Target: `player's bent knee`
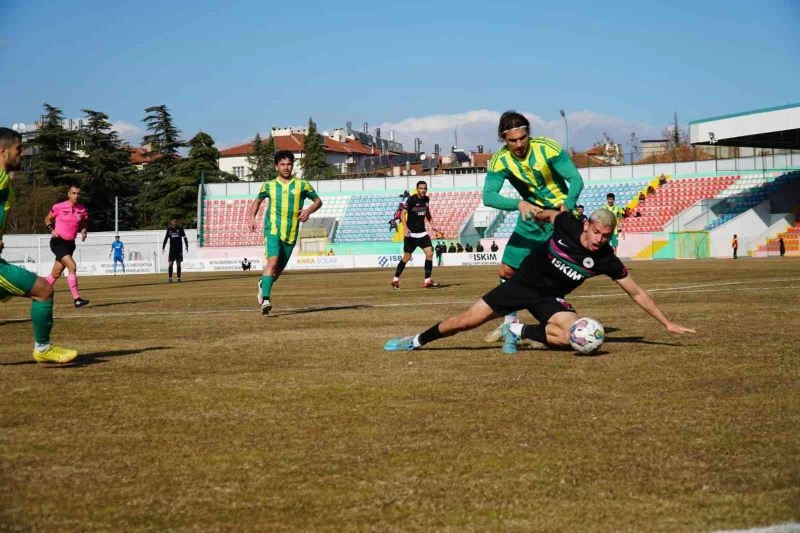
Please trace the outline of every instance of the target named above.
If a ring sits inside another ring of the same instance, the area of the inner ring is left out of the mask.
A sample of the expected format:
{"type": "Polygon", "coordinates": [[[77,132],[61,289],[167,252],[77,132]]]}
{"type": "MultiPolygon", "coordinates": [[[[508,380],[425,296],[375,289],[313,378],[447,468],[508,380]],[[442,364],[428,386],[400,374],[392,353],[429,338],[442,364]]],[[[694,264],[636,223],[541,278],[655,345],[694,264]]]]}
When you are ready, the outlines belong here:
{"type": "Polygon", "coordinates": [[[35,300],[40,301],[45,301],[51,299],[53,295],[54,291],[53,287],[42,277],[38,277],[33,287],[30,292],[30,297],[35,300]]]}

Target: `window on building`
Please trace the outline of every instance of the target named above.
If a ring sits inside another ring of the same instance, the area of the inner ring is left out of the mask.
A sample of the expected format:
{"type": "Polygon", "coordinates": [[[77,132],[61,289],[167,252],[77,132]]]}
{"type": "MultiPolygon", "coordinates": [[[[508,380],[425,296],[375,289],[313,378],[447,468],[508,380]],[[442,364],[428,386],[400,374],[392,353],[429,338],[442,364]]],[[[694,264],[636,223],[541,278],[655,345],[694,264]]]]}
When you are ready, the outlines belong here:
{"type": "Polygon", "coordinates": [[[233,174],[239,178],[239,179],[243,179],[245,176],[245,167],[243,166],[234,166],[233,169],[233,174]]]}

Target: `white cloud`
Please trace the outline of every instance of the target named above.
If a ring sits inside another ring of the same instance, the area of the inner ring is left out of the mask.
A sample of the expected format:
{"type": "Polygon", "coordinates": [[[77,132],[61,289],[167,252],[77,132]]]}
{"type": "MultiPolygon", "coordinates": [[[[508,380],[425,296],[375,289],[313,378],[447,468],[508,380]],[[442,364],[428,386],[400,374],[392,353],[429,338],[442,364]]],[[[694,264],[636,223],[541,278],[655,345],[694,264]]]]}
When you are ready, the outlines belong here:
{"type": "Polygon", "coordinates": [[[111,124],[111,129],[117,132],[121,138],[133,146],[137,146],[141,145],[142,137],[146,131],[136,125],[121,121],[116,121],[111,124]]]}
{"type": "MultiPolygon", "coordinates": [[[[413,150],[415,137],[422,139],[424,151],[433,151],[434,144],[438,143],[442,152],[449,152],[450,146],[454,144],[457,134],[459,147],[470,150],[482,144],[487,152],[493,151],[502,144],[497,138],[497,125],[501,112],[483,109],[448,115],[433,115],[407,118],[398,122],[387,122],[380,125],[382,136],[387,138],[390,131],[394,131],[396,140],[403,143],[405,150],[413,150]]],[[[590,148],[595,141],[601,139],[604,131],[627,150],[626,142],[632,131],[636,131],[639,138],[660,137],[661,128],[647,124],[633,124],[621,118],[590,111],[567,112],[567,121],[569,125],[569,143],[572,148],[581,151],[590,148]]],[[[564,119],[560,116],[551,120],[546,120],[535,114],[522,111],[531,123],[532,134],[550,137],[555,139],[562,144],[566,144],[564,119]]]]}

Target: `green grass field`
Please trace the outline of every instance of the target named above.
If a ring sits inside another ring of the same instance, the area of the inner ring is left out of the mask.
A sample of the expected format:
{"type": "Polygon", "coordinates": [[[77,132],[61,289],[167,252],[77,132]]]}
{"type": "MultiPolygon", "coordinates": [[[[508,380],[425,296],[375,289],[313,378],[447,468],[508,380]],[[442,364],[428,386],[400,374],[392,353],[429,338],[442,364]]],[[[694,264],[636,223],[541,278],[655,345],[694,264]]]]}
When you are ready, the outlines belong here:
{"type": "Polygon", "coordinates": [[[92,305],[75,311],[64,281],[57,286],[54,341],[80,350],[76,363],[62,366],[34,364],[27,299],[3,302],[0,314],[0,531],[164,531],[711,531],[800,521],[800,259],[629,262],[630,271],[675,322],[698,328],[693,336],[672,336],[642,311],[609,279],[591,279],[569,299],[581,313],[598,318],[610,332],[600,356],[580,357],[567,352],[524,350],[511,357],[481,339],[493,324],[405,353],[386,353],[381,348],[388,337],[418,333],[444,317],[459,312],[496,283],[495,268],[440,268],[433,272],[442,289],[420,289],[422,269],[407,269],[400,292],[390,290],[391,270],[287,273],[273,288],[274,315],[262,318],[255,304],[257,273],[184,274],[184,284],[166,285],[164,275],[81,278],[82,294],[92,305]]]}

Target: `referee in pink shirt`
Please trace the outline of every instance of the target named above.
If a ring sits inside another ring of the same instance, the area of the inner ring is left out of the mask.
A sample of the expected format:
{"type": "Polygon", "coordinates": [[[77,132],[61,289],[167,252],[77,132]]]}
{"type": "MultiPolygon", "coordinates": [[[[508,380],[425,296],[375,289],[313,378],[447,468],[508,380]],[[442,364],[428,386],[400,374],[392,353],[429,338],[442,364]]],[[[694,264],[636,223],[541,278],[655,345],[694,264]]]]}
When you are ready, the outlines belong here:
{"type": "Polygon", "coordinates": [[[66,201],[54,204],[45,218],[45,223],[51,234],[50,247],[55,256],[55,261],[50,275],[45,278],[51,286],[61,277],[64,268],[68,269],[67,281],[76,308],[82,307],[89,304],[89,300],[81,298],[78,291],[76,264],[72,256],[76,248],[75,239],[80,231],[82,242],[86,239],[87,232],[88,212],[86,208],[78,203],[80,195],[80,186],[73,185],[68,190],[68,197],[66,201]]]}

